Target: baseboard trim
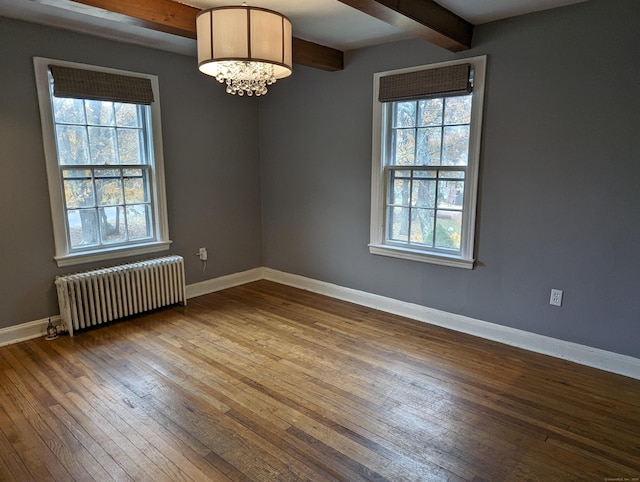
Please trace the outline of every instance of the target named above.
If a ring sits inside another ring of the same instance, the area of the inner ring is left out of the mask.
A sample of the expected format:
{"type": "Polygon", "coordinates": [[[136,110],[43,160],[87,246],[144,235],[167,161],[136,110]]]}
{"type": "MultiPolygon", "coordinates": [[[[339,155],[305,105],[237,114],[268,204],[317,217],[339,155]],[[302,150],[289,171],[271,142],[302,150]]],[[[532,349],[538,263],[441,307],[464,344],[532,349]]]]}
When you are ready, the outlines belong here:
{"type": "Polygon", "coordinates": [[[259,280],[264,278],[264,268],[255,268],[246,271],[232,274],[192,284],[186,286],[186,295],[188,299],[229,288],[240,285],[259,280]]]}
{"type": "MultiPolygon", "coordinates": [[[[0,347],[40,337],[46,335],[49,318],[42,319],[0,329],[0,347]]],[[[54,324],[58,325],[60,320],[60,316],[50,317],[54,324]]]]}
{"type": "MultiPolygon", "coordinates": [[[[186,294],[188,299],[255,281],[264,279],[405,317],[539,353],[640,380],[640,359],[570,342],[560,340],[484,321],[386,297],[268,268],[255,268],[246,271],[187,285],[186,294]]],[[[45,335],[48,322],[46,318],[0,329],[0,346],[16,343],[45,335]]],[[[53,322],[58,325],[60,316],[51,316],[53,322]]]]}
{"type": "Polygon", "coordinates": [[[558,358],[640,380],[640,359],[520,330],[472,318],[397,300],[300,276],[265,268],[264,273],[265,279],[361,305],[468,334],[558,358]]]}

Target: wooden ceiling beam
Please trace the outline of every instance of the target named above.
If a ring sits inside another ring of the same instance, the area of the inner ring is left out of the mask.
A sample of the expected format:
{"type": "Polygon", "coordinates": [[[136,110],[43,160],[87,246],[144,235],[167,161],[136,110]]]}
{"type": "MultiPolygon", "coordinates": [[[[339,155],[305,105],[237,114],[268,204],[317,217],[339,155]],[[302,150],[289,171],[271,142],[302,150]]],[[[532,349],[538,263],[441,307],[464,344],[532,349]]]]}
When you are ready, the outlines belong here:
{"type": "Polygon", "coordinates": [[[298,38],[293,37],[293,43],[292,47],[294,63],[305,66],[330,71],[344,70],[344,55],[342,51],[331,48],[298,38]]]}
{"type": "MultiPolygon", "coordinates": [[[[195,19],[200,10],[196,8],[171,0],[32,0],[39,3],[83,14],[146,28],[192,39],[196,39],[196,26],[195,19]]],[[[337,71],[344,69],[343,52],[335,49],[293,37],[293,61],[297,64],[329,71],[337,71]]]]}
{"type": "Polygon", "coordinates": [[[473,25],[432,0],[338,0],[341,2],[420,38],[453,52],[457,52],[471,48],[473,25]]]}

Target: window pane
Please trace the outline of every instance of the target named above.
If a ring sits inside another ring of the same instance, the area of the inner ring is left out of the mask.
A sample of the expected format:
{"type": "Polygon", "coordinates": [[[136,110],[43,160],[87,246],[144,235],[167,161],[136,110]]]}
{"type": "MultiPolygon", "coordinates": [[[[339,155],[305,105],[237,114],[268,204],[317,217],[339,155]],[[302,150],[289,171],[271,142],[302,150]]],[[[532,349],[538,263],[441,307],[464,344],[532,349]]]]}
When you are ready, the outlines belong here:
{"type": "Polygon", "coordinates": [[[400,129],[395,131],[395,142],[393,146],[394,151],[392,156],[394,165],[414,165],[415,134],[415,129],[400,129]]]}
{"type": "Polygon", "coordinates": [[[96,189],[99,206],[110,206],[123,204],[122,183],[120,179],[96,179],[96,189]]]}
{"type": "Polygon", "coordinates": [[[128,204],[148,202],[146,184],[144,179],[141,177],[137,178],[124,178],[124,189],[125,203],[128,204]]]}
{"type": "Polygon", "coordinates": [[[435,207],[436,189],[436,180],[415,179],[412,184],[413,189],[411,203],[412,206],[433,208],[435,207]]]}
{"type": "Polygon", "coordinates": [[[115,153],[115,129],[106,127],[88,127],[89,139],[91,151],[91,156],[92,164],[117,164],[117,159],[115,153]]]}
{"type": "Polygon", "coordinates": [[[85,104],[87,119],[87,123],[94,125],[110,126],[114,124],[113,103],[108,101],[85,100],[85,104]]]}
{"type": "Polygon", "coordinates": [[[80,164],[89,164],[87,132],[85,126],[56,125],[56,134],[59,165],[80,164]]]}
{"type": "Polygon", "coordinates": [[[421,165],[439,165],[441,158],[441,141],[442,127],[436,127],[434,128],[419,128],[417,134],[417,155],[416,164],[421,165]]]}
{"type": "Polygon", "coordinates": [[[125,104],[115,102],[114,106],[116,118],[116,125],[120,127],[141,127],[141,123],[138,114],[138,110],[136,105],[132,104],[125,104]]]}
{"type": "Polygon", "coordinates": [[[434,211],[429,209],[412,209],[411,243],[417,243],[429,246],[433,246],[433,235],[434,217],[433,215],[434,211]]]}
{"type": "Polygon", "coordinates": [[[390,240],[406,242],[408,241],[409,225],[409,215],[410,211],[409,208],[401,207],[390,207],[388,210],[388,221],[389,231],[388,235],[390,240]]]}
{"type": "Polygon", "coordinates": [[[442,158],[442,165],[457,165],[462,166],[467,165],[468,161],[469,133],[469,126],[455,126],[451,127],[444,127],[442,158]]]}
{"type": "Polygon", "coordinates": [[[146,174],[146,170],[135,168],[131,168],[133,169],[124,169],[122,170],[123,174],[123,176],[127,178],[130,177],[142,177],[146,174]]]}
{"type": "Polygon", "coordinates": [[[91,176],[91,170],[89,169],[70,169],[66,168],[62,170],[63,176],[63,178],[67,179],[68,178],[90,178],[91,176]]]}
{"type": "Polygon", "coordinates": [[[94,175],[96,177],[115,177],[119,178],[121,174],[121,169],[116,168],[114,169],[109,169],[95,168],[97,169],[93,169],[94,175]]]}
{"type": "Polygon", "coordinates": [[[461,181],[464,180],[465,174],[465,170],[451,170],[441,169],[438,173],[438,178],[442,180],[450,180],[454,181],[459,180],[461,181]]]}
{"type": "Polygon", "coordinates": [[[98,243],[98,239],[97,218],[95,209],[82,209],[80,210],[72,210],[68,211],[67,216],[69,231],[70,243],[72,248],[96,246],[98,243]]]}
{"type": "Polygon", "coordinates": [[[67,209],[74,208],[90,207],[95,206],[95,202],[93,186],[91,179],[82,179],[78,180],[64,180],[64,191],[66,206],[67,209]]]}
{"type": "Polygon", "coordinates": [[[411,183],[410,176],[410,171],[391,171],[391,183],[389,191],[389,204],[392,204],[404,206],[408,206],[410,197],[409,195],[411,183]]]}
{"type": "Polygon", "coordinates": [[[443,107],[443,98],[439,98],[435,99],[419,100],[419,126],[437,126],[442,125],[443,107]]]}
{"type": "Polygon", "coordinates": [[[83,101],[79,99],[64,98],[52,97],[52,102],[54,113],[54,120],[56,123],[77,124],[85,124],[85,117],[83,101]]]}
{"type": "Polygon", "coordinates": [[[126,241],[124,210],[123,206],[115,206],[111,207],[99,208],[100,216],[100,225],[101,241],[106,244],[126,241]]]}
{"type": "Polygon", "coordinates": [[[140,137],[141,135],[141,130],[137,129],[122,129],[117,129],[120,164],[138,164],[145,163],[142,153],[140,137]]]}
{"type": "Polygon", "coordinates": [[[130,240],[134,240],[143,239],[151,237],[150,206],[142,204],[140,205],[131,205],[126,207],[128,236],[130,240]]]}
{"type": "Polygon", "coordinates": [[[445,124],[449,125],[452,124],[469,124],[471,119],[472,94],[469,95],[446,98],[445,113],[445,124]]]}
{"type": "Polygon", "coordinates": [[[464,190],[464,185],[463,181],[438,181],[438,207],[441,208],[462,209],[462,198],[464,190]]]}
{"type": "Polygon", "coordinates": [[[416,101],[410,101],[406,102],[398,102],[394,103],[394,112],[393,127],[414,127],[416,120],[416,101]]]}
{"type": "Polygon", "coordinates": [[[461,232],[462,222],[462,212],[456,212],[439,210],[437,211],[436,228],[436,247],[447,248],[460,249],[461,232]]]}

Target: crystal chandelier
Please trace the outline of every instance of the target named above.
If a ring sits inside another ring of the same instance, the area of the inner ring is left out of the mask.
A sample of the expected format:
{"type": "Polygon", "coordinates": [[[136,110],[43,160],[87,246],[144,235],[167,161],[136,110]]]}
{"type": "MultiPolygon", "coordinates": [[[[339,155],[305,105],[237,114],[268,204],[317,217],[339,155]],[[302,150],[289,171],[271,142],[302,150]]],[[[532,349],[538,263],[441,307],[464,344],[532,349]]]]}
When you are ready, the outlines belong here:
{"type": "Polygon", "coordinates": [[[259,96],[267,93],[267,86],[272,85],[276,80],[292,75],[292,29],[290,20],[278,12],[261,8],[243,6],[216,7],[204,10],[198,14],[196,21],[199,70],[225,84],[227,93],[237,95],[259,96]]]}

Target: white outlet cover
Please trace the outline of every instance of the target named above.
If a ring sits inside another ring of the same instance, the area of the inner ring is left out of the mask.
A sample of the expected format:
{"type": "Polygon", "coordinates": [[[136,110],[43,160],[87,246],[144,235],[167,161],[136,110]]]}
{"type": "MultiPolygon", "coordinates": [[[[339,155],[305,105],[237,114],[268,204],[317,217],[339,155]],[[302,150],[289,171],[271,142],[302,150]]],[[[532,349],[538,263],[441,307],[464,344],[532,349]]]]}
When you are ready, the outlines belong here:
{"type": "Polygon", "coordinates": [[[552,289],[551,291],[550,300],[550,304],[556,306],[561,306],[562,304],[563,292],[564,291],[556,289],[552,289]]]}

